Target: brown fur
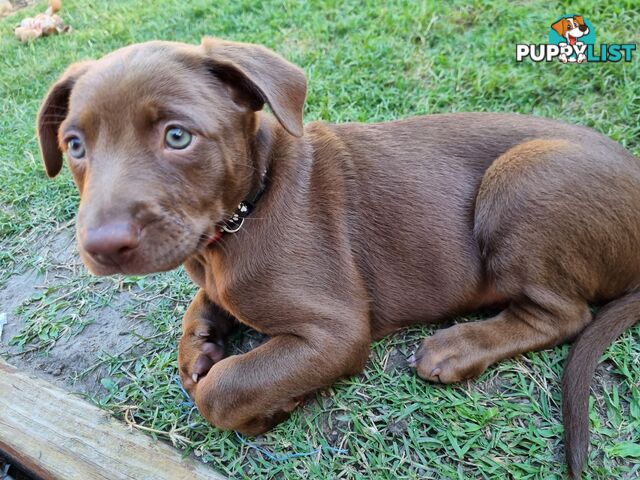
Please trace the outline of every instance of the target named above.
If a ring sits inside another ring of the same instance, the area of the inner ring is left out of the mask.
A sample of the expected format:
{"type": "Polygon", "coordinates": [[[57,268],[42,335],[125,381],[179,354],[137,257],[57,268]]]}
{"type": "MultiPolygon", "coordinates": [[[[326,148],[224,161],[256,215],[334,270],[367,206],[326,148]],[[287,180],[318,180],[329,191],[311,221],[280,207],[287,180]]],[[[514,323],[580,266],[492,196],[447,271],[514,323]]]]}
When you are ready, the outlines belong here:
{"type": "Polygon", "coordinates": [[[579,476],[588,446],[586,404],[590,379],[601,351],[637,318],[640,271],[640,163],[618,144],[589,129],[529,116],[482,113],[433,115],[379,124],[301,124],[306,85],[302,71],[263,47],[206,39],[201,47],[153,41],[121,49],[98,61],[72,66],[47,95],[37,122],[47,172],[52,177],[60,171],[66,137],[72,132],[85,140],[87,157],[68,161],[81,195],[77,226],[81,257],[94,274],[120,273],[138,274],[172,269],[182,264],[201,289],[185,315],[179,355],[181,379],[203,415],[214,425],[255,435],[287,417],[305,395],[363,369],[371,341],[410,324],[436,322],[489,305],[505,308],[494,319],[452,326],[425,340],[414,359],[420,377],[449,383],[480,374],[489,364],[524,352],[546,348],[575,338],[586,327],[568,363],[564,394],[568,460],[573,477],[579,476]],[[258,185],[266,170],[266,191],[240,231],[207,245],[217,226],[258,185]],[[273,337],[250,353],[224,358],[224,340],[237,320],[273,337]],[[183,151],[163,147],[164,126],[178,122],[195,134],[193,144],[183,151]],[[609,303],[593,321],[588,303],[609,303]],[[258,111],[267,102],[274,115],[258,111]]]}

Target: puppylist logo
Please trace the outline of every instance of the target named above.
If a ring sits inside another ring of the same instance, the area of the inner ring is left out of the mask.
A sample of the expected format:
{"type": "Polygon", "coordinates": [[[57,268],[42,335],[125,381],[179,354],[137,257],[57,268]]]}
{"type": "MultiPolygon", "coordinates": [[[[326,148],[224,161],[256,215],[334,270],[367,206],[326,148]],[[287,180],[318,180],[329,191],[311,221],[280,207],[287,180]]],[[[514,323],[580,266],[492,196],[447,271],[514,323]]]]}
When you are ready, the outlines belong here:
{"type": "Polygon", "coordinates": [[[596,36],[595,27],[583,16],[570,14],[562,16],[551,25],[549,31],[549,44],[516,44],[516,62],[522,62],[526,57],[535,62],[550,62],[556,60],[563,63],[612,62],[631,62],[633,53],[636,49],[636,44],[599,44],[599,51],[595,46],[596,36]]]}

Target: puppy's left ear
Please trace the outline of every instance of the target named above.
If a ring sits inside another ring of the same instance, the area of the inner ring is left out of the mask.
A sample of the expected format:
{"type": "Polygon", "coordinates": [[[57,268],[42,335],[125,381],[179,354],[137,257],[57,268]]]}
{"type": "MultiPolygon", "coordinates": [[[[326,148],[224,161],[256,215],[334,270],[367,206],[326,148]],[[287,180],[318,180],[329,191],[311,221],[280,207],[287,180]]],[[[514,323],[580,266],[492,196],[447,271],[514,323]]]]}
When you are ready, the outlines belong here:
{"type": "Polygon", "coordinates": [[[62,154],[58,141],[58,131],[61,124],[67,116],[69,96],[77,79],[88,70],[92,62],[87,61],[72,64],[51,88],[44,99],[37,117],[37,131],[41,153],[47,174],[51,178],[55,177],[62,168],[62,154]]]}
{"type": "Polygon", "coordinates": [[[252,110],[258,111],[267,103],[280,123],[290,134],[299,137],[303,135],[303,111],[307,87],[306,77],[301,69],[270,50],[258,45],[225,41],[213,38],[204,37],[202,44],[210,70],[233,89],[238,96],[237,100],[247,103],[252,110]]]}
{"type": "Polygon", "coordinates": [[[584,20],[582,16],[574,16],[574,20],[580,25],[585,25],[584,20]]]}

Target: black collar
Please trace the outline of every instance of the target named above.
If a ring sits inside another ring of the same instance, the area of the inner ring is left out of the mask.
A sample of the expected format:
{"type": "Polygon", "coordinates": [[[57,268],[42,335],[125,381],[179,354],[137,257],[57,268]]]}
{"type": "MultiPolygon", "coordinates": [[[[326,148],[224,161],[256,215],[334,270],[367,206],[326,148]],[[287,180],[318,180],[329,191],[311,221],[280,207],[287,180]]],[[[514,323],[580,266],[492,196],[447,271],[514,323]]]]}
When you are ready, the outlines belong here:
{"type": "MultiPolygon", "coordinates": [[[[219,225],[219,230],[220,234],[229,233],[235,233],[241,229],[245,219],[253,210],[266,189],[267,171],[265,168],[260,178],[260,181],[256,189],[249,194],[238,206],[232,216],[223,221],[219,225]]],[[[219,235],[215,240],[219,239],[221,235],[219,235]]]]}

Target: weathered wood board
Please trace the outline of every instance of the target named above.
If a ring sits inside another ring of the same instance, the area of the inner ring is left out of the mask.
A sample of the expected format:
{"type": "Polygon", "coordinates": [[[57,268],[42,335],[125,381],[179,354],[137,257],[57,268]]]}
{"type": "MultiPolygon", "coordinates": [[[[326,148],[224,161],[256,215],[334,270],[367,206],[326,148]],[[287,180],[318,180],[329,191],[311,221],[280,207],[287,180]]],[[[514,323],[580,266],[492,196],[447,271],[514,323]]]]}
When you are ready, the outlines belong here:
{"type": "Polygon", "coordinates": [[[43,479],[78,480],[98,479],[173,480],[201,479],[224,480],[223,476],[201,463],[188,458],[183,459],[179,452],[168,445],[154,440],[141,432],[134,431],[93,405],[42,380],[33,378],[15,369],[0,359],[0,451],[13,462],[43,479]]]}

